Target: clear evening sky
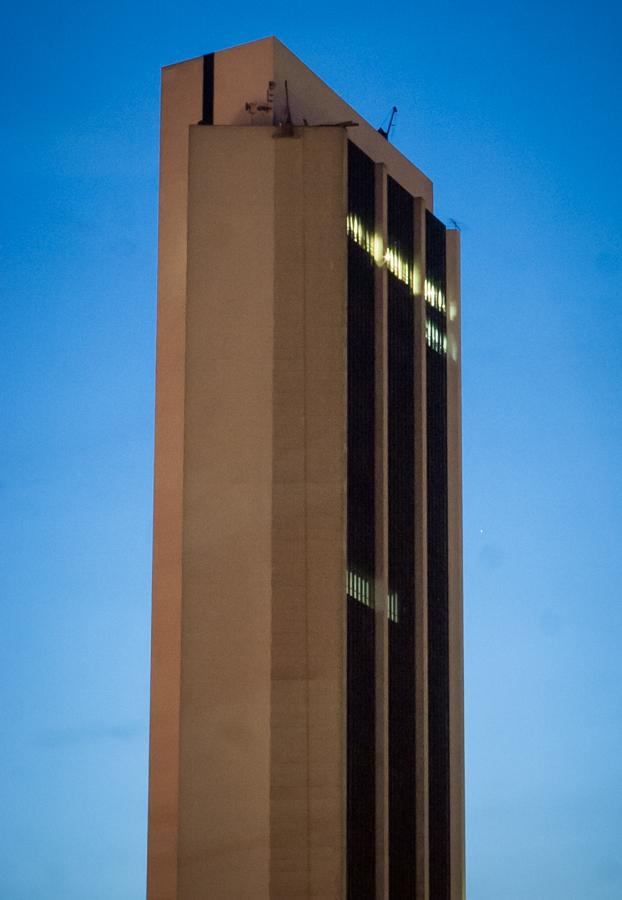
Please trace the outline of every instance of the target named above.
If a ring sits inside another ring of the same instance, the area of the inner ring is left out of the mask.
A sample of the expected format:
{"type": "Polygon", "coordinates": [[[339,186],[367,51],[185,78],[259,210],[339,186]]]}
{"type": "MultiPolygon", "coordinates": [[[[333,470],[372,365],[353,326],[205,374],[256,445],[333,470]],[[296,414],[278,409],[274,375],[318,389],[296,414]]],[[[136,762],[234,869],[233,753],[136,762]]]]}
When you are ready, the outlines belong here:
{"type": "Polygon", "coordinates": [[[5,8],[0,36],[0,78],[2,198],[0,202],[0,531],[0,900],[137,900],[144,897],[145,867],[159,81],[161,65],[274,33],[369,120],[380,125],[394,103],[400,108],[393,140],[435,183],[437,215],[461,223],[463,243],[464,506],[468,888],[470,900],[615,900],[622,898],[622,403],[621,8],[615,3],[342,3],[237,3],[26,3],[5,8]]]}

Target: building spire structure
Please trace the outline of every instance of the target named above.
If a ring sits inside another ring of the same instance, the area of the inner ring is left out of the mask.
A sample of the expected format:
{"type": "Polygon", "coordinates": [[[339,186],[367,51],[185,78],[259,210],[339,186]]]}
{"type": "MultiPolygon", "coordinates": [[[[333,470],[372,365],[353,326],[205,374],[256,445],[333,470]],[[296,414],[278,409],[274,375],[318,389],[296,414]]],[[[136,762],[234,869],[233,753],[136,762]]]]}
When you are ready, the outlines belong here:
{"type": "Polygon", "coordinates": [[[459,234],[434,217],[431,181],[274,37],[166,67],[162,79],[148,869],[148,900],[459,900],[464,896],[464,833],[459,234]]]}

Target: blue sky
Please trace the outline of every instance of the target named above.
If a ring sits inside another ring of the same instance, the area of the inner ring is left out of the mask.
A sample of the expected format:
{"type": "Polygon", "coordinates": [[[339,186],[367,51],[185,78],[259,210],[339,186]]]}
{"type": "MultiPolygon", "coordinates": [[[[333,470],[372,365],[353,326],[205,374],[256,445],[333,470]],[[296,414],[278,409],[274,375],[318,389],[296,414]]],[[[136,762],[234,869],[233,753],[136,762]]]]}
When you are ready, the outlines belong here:
{"type": "Polygon", "coordinates": [[[622,895],[622,655],[622,555],[618,546],[622,528],[622,248],[620,7],[611,3],[473,3],[315,4],[303,13],[294,4],[98,3],[86,6],[61,2],[13,4],[4,11],[0,61],[2,200],[0,204],[0,778],[0,898],[8,900],[135,900],[144,896],[145,859],[159,66],[273,32],[372,122],[380,124],[394,103],[400,108],[393,141],[435,181],[437,214],[462,223],[463,251],[465,605],[468,897],[472,900],[618,900],[622,895]]]}

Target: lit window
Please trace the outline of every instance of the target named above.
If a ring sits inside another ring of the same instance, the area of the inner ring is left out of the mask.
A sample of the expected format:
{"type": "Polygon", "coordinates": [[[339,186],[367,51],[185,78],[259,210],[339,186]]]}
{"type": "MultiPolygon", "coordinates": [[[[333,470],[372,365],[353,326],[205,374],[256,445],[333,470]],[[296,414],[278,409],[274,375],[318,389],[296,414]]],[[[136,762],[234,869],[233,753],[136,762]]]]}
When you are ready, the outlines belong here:
{"type": "MultiPolygon", "coordinates": [[[[365,579],[355,573],[347,571],[347,594],[353,599],[370,608],[374,608],[372,585],[368,579],[365,579]]],[[[389,620],[397,623],[399,620],[399,599],[396,592],[390,592],[388,595],[387,611],[389,620]]]]}

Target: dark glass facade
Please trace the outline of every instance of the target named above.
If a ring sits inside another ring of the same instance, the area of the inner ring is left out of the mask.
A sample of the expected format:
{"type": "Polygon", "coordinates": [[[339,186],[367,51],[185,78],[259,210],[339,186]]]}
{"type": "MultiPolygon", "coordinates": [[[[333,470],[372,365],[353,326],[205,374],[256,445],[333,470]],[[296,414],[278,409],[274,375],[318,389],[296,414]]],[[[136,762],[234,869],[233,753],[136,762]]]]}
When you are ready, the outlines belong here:
{"type": "Polygon", "coordinates": [[[349,228],[348,247],[347,344],[347,563],[348,569],[347,628],[347,900],[373,900],[375,893],[375,638],[373,599],[375,567],[375,307],[375,270],[373,258],[365,247],[365,235],[373,235],[375,226],[375,198],[374,163],[350,142],[348,146],[348,195],[349,217],[357,223],[356,229],[349,228]],[[355,230],[359,240],[351,234],[355,230]],[[366,595],[367,603],[360,601],[366,595]]]}
{"type": "Polygon", "coordinates": [[[206,125],[213,125],[214,95],[214,53],[203,55],[203,86],[202,117],[201,124],[206,125]]]}
{"type": "MultiPolygon", "coordinates": [[[[387,322],[388,560],[388,696],[389,900],[414,900],[416,893],[416,685],[415,604],[427,603],[428,620],[429,788],[429,841],[430,897],[434,900],[450,900],[449,674],[446,269],[445,226],[429,212],[425,213],[424,299],[415,296],[414,198],[389,176],[387,180],[387,248],[382,248],[388,272],[387,322]],[[416,373],[421,362],[415,358],[415,315],[425,314],[426,347],[427,535],[428,597],[415,597],[415,415],[416,373]]],[[[375,893],[375,634],[373,589],[375,570],[375,261],[377,252],[374,163],[351,143],[348,148],[348,266],[347,591],[347,846],[347,900],[373,900],[375,893]]]]}
{"type": "Polygon", "coordinates": [[[446,345],[446,261],[445,226],[430,213],[426,211],[426,257],[427,411],[428,565],[429,777],[430,875],[430,897],[436,900],[448,900],[450,894],[449,695],[448,548],[447,461],[447,368],[446,345]]]}
{"type": "Polygon", "coordinates": [[[389,875],[391,900],[410,900],[415,897],[415,845],[416,821],[415,798],[415,597],[414,545],[415,538],[414,451],[414,302],[412,279],[414,260],[414,199],[390,177],[387,186],[388,212],[388,250],[402,266],[392,266],[388,276],[388,504],[389,592],[396,596],[395,613],[389,622],[389,875]]]}

